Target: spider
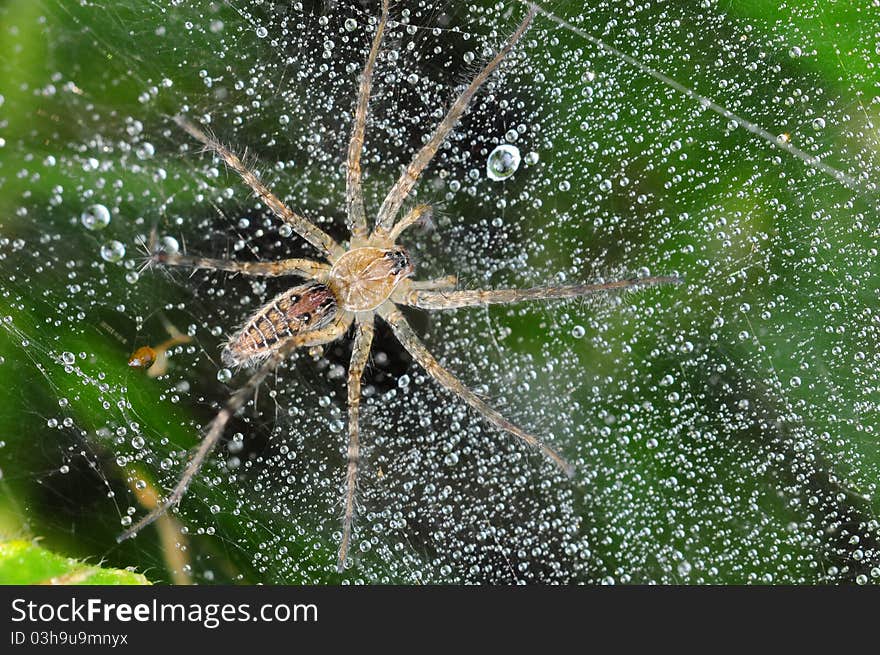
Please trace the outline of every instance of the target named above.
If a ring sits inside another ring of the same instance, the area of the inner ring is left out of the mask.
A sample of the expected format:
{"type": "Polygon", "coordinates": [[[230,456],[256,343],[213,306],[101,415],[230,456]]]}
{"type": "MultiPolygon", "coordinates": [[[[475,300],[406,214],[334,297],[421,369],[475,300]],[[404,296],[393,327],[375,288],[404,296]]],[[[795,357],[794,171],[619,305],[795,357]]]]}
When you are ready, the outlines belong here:
{"type": "Polygon", "coordinates": [[[352,131],[347,153],[346,216],[351,238],[347,248],[302,216],[289,209],[231,150],[181,115],[174,119],[183,130],[226,163],[278,218],[319,251],[325,262],[302,259],[249,262],[204,258],[151,248],[152,263],[237,273],[250,276],[298,276],[307,282],[288,289],[254,312],[226,344],[221,356],[225,365],[234,367],[257,366],[255,373],[228,400],[209,425],[206,434],[167,499],[120,536],[120,541],[133,536],[178,503],[221,437],[230,418],[243,407],[266,377],[297,348],[325,345],[344,336],[354,324],[354,341],[347,381],[348,421],[347,471],[344,479],[342,533],[336,568],[342,573],[346,565],[354,514],[360,448],[359,421],[361,381],[370,351],[377,317],[389,325],[396,338],[428,375],[479,413],[485,420],[539,451],[570,478],[575,467],[549,445],[507,420],[439,363],[415,333],[399,309],[400,305],[432,310],[536,300],[572,298],[600,292],[679,282],[674,276],[643,277],[594,284],[498,290],[457,290],[456,276],[424,281],[412,279],[415,268],[408,251],[396,242],[407,228],[428,218],[431,206],[419,204],[396,220],[407,197],[478,91],[527,30],[538,10],[533,6],[499,51],[470,82],[389,191],[379,209],[373,230],[369,231],[362,190],[361,161],[374,66],[389,18],[389,0],[383,0],[377,28],[360,79],[352,131]]]}

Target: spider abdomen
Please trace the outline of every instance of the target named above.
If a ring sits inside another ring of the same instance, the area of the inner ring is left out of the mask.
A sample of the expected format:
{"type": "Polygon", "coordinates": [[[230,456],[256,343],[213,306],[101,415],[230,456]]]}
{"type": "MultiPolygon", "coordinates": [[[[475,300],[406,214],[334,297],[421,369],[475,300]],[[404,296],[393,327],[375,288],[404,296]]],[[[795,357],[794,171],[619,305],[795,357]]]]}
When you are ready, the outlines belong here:
{"type": "Polygon", "coordinates": [[[221,355],[222,363],[227,366],[238,366],[265,358],[290,337],[307,330],[313,330],[327,325],[337,313],[338,305],[336,297],[327,285],[311,283],[289,289],[274,298],[254,313],[245,324],[228,342],[221,355]]]}

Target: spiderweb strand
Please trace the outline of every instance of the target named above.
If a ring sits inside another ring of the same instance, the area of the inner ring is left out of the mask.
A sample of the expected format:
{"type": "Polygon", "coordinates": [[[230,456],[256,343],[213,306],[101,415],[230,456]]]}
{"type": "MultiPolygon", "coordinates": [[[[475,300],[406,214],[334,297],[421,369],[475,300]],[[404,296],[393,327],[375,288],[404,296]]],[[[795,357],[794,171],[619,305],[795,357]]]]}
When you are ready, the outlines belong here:
{"type": "Polygon", "coordinates": [[[808,165],[826,174],[856,192],[864,193],[868,191],[859,180],[796,147],[789,142],[778,137],[759,125],[735,113],[707,97],[702,95],[665,74],[648,66],[634,57],[617,49],[537,4],[523,0],[523,4],[529,6],[532,11],[538,12],[556,24],[586,40],[597,47],[624,61],[645,74],[676,90],[705,107],[727,119],[736,121],[738,125],[772,145],[799,159],[808,165]]]}

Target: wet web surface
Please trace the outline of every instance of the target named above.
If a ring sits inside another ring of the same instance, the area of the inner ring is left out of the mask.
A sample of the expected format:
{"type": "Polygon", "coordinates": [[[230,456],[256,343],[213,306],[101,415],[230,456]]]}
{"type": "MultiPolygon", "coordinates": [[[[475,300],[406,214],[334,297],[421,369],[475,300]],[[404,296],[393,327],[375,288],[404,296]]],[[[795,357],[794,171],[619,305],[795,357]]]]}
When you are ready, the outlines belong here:
{"type": "MultiPolygon", "coordinates": [[[[492,77],[417,187],[414,200],[435,205],[434,224],[404,236],[422,279],[456,273],[463,288],[524,287],[664,273],[682,275],[685,284],[581,300],[406,315],[438,358],[510,419],[553,442],[578,468],[573,482],[438,388],[379,324],[364,392],[360,509],[347,579],[364,582],[875,582],[880,580],[877,313],[878,21],[873,3],[793,2],[778,10],[750,2],[612,2],[588,10],[575,3],[549,3],[498,74],[492,77]]],[[[379,10],[371,3],[83,1],[8,2],[0,7],[4,52],[0,57],[0,313],[3,380],[0,527],[42,537],[58,550],[139,567],[155,580],[334,582],[345,459],[345,378],[351,338],[293,358],[240,414],[172,517],[120,546],[114,538],[173,485],[204,426],[247,375],[222,369],[221,345],[251,311],[290,282],[177,270],[144,270],[140,240],[155,226],[167,244],[193,254],[251,260],[316,255],[266,211],[239,180],[177,127],[170,117],[183,112],[242,155],[277,195],[340,240],[344,235],[345,156],[357,83],[379,10]],[[155,378],[126,364],[132,351],[164,343],[175,329],[186,336],[170,347],[166,373],[155,378]]],[[[526,8],[518,3],[416,3],[396,6],[377,70],[363,163],[369,216],[459,89],[516,27],[526,8]]]]}

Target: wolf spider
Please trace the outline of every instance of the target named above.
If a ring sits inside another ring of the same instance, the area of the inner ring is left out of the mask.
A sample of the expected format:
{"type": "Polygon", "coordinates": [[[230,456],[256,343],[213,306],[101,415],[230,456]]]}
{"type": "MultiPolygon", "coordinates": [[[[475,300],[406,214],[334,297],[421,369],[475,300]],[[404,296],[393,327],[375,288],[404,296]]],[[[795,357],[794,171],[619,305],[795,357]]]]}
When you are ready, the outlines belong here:
{"type": "Polygon", "coordinates": [[[361,380],[369,355],[377,316],[387,323],[401,344],[435,381],[475,409],[485,420],[539,450],[570,478],[575,470],[556,450],[504,418],[437,362],[401,314],[400,305],[432,310],[585,296],[592,293],[678,282],[673,276],[642,277],[595,284],[496,290],[456,290],[456,276],[424,281],[413,281],[414,265],[406,249],[396,243],[403,231],[430,215],[431,207],[420,203],[398,220],[397,215],[417,181],[470,104],[472,98],[526,31],[536,14],[534,6],[500,50],[470,82],[390,190],[379,208],[373,231],[368,230],[361,178],[361,160],[373,71],[389,16],[389,0],[383,0],[378,26],[361,75],[352,131],[347,155],[346,214],[352,241],[346,248],[315,225],[283,204],[234,153],[182,116],[174,119],[180,127],[226,163],[277,217],[318,250],[327,263],[305,259],[247,262],[204,258],[151,249],[152,263],[238,273],[250,276],[298,276],[309,281],[285,291],[256,311],[227,343],[221,357],[226,366],[260,365],[243,387],[234,392],[210,424],[207,433],[167,499],[119,537],[120,541],[132,536],[177,504],[224,432],[226,424],[270,373],[297,348],[326,344],[342,337],[354,323],[355,333],[347,386],[348,414],[347,470],[343,500],[342,537],[338,553],[338,571],[343,572],[352,531],[359,457],[359,419],[361,380]]]}

